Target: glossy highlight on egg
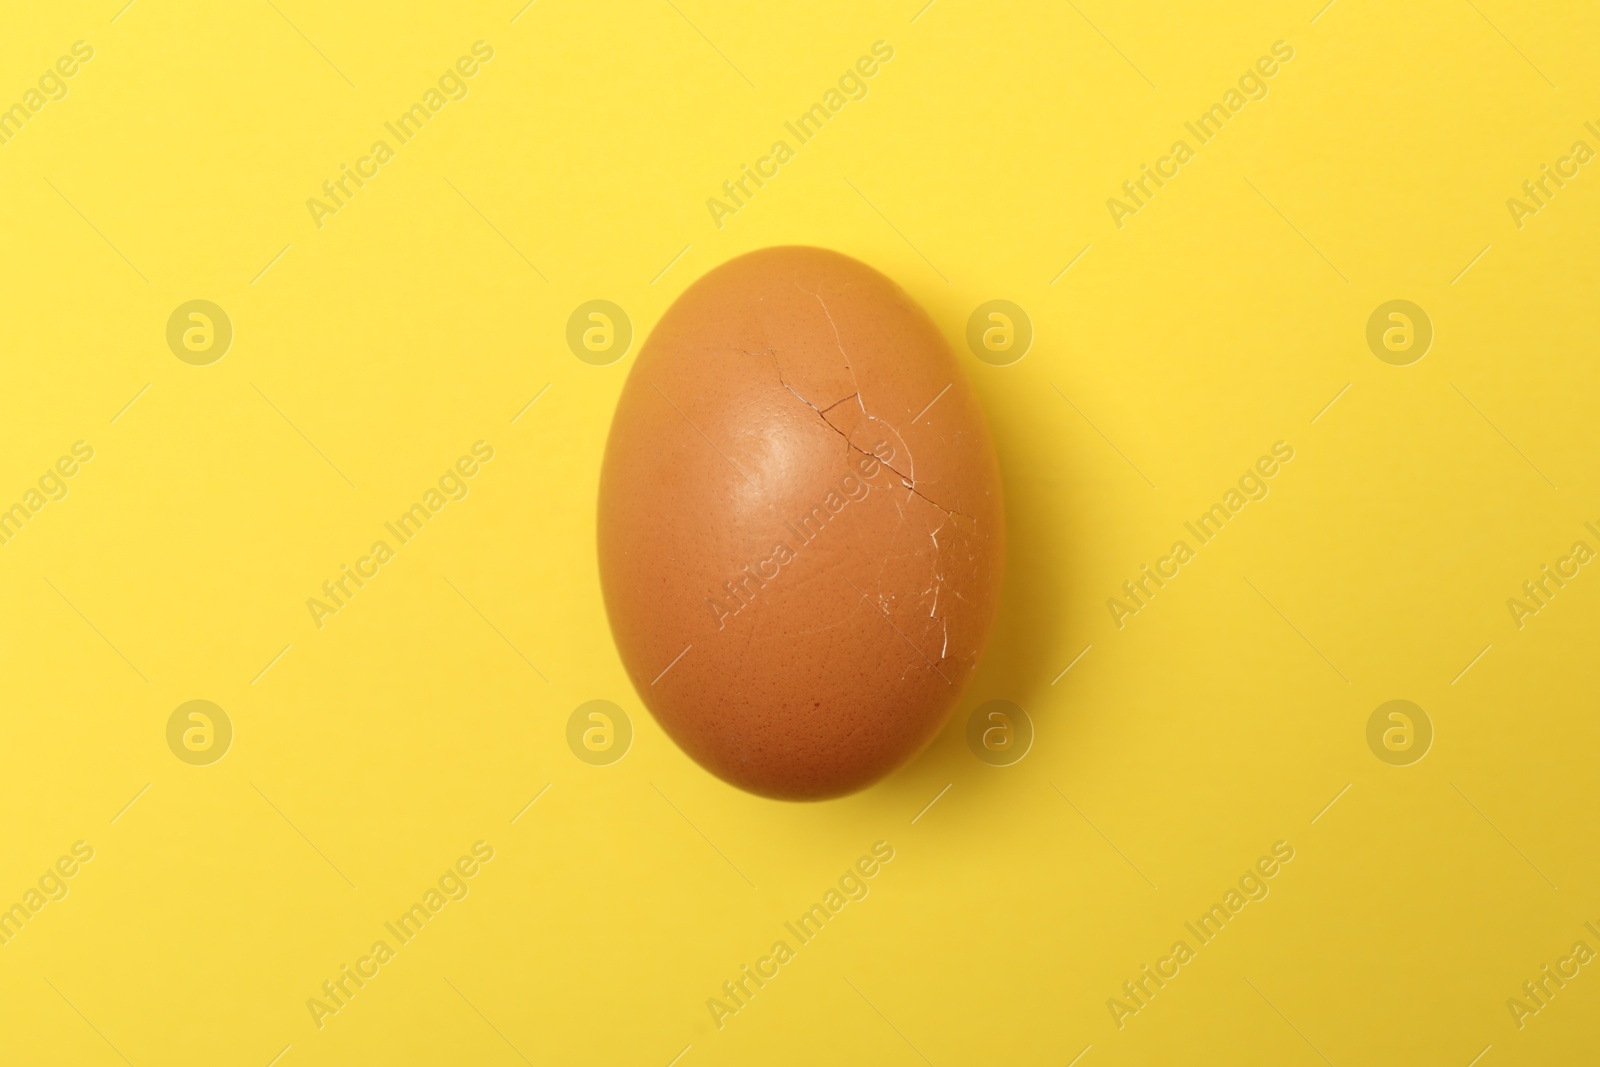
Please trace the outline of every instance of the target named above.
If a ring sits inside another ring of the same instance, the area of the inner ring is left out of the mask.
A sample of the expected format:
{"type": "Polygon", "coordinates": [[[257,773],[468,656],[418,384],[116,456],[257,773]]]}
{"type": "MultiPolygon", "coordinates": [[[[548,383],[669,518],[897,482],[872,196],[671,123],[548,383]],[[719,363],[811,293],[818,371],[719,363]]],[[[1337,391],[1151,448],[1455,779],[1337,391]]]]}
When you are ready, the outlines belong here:
{"type": "Polygon", "coordinates": [[[697,279],[666,311],[642,347],[618,402],[601,468],[597,532],[602,590],[621,660],[643,701],[668,735],[704,768],[742,789],[776,799],[823,799],[861,790],[909,761],[939,733],[975,670],[996,616],[1005,544],[1001,479],[984,414],[950,347],[926,312],[890,279],[857,260],[819,247],[776,247],[740,256],[697,279]]]}

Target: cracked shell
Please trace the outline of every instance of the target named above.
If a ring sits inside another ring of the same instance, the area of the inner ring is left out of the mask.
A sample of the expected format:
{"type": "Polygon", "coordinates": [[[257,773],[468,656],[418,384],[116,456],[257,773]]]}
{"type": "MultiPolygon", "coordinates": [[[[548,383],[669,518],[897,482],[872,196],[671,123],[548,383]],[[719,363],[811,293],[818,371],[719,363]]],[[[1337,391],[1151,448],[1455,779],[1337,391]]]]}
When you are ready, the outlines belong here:
{"type": "Polygon", "coordinates": [[[667,310],[643,346],[618,401],[601,472],[597,538],[603,593],[617,647],[634,686],[666,733],[703,767],[736,786],[771,798],[820,799],[863,789],[911,759],[939,733],[975,669],[995,618],[1005,549],[999,467],[983,413],[946,341],[923,309],[887,277],[848,256],[813,247],[778,247],[743,255],[701,277],[667,310]]]}

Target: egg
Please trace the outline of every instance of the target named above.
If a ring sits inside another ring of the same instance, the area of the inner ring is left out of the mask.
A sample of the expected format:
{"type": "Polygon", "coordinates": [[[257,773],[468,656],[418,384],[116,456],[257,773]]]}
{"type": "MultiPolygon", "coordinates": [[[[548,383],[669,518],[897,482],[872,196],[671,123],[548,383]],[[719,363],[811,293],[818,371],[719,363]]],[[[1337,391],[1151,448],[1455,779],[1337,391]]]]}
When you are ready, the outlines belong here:
{"type": "Polygon", "coordinates": [[[695,281],[665,312],[641,348],[618,401],[601,467],[597,532],[601,585],[615,642],[632,684],[664,731],[703,768],[742,789],[771,798],[823,799],[861,790],[909,761],[940,732],[974,672],[996,616],[1005,542],[1001,478],[985,417],[948,344],[926,312],[889,278],[855,259],[817,247],[774,247],[734,258],[695,281]]]}

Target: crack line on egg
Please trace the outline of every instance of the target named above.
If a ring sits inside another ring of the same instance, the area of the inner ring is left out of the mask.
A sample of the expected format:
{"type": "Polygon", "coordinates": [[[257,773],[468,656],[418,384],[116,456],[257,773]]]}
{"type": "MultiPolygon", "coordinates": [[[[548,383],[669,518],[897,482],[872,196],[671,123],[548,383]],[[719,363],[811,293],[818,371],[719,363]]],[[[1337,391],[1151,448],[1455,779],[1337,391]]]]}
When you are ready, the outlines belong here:
{"type": "Polygon", "coordinates": [[[831,405],[827,408],[821,409],[819,413],[825,415],[829,411],[850,399],[854,398],[859,399],[859,393],[852,393],[831,405]]]}
{"type": "MultiPolygon", "coordinates": [[[[767,355],[772,358],[775,372],[780,384],[798,400],[817,414],[823,423],[841,437],[845,443],[847,456],[853,451],[865,457],[871,458],[900,479],[902,487],[928,504],[943,512],[947,520],[929,534],[930,540],[934,547],[934,564],[931,584],[923,591],[924,595],[932,593],[933,601],[928,614],[928,618],[939,625],[941,630],[941,660],[947,657],[949,636],[948,619],[942,618],[938,615],[938,603],[943,591],[943,586],[946,580],[942,572],[942,549],[937,540],[937,534],[956,517],[964,518],[976,525],[972,517],[945,507],[918,489],[915,484],[914,477],[900,470],[852,442],[847,434],[827,417],[827,413],[851,399],[855,399],[863,415],[870,420],[882,422],[867,411],[848,354],[844,350],[837,326],[819,294],[811,293],[796,284],[797,288],[818,300],[819,305],[827,318],[835,336],[835,344],[856,386],[856,391],[831,403],[825,408],[820,407],[806,398],[790,385],[784,377],[781,363],[775,348],[768,346],[758,353],[745,349],[738,349],[750,356],[767,355]]],[[[879,560],[878,572],[874,580],[874,584],[882,579],[884,571],[891,560],[913,555],[913,552],[894,556],[887,556],[879,560]]],[[[878,609],[902,637],[912,644],[914,649],[927,660],[927,656],[898,629],[888,617],[887,607],[880,604],[878,609]]],[[[903,527],[907,523],[907,519],[900,500],[891,496],[903,527]]],[[[899,438],[900,434],[885,422],[884,424],[899,438]]],[[[948,384],[935,400],[940,399],[949,388],[948,384]]],[[[754,636],[753,630],[746,646],[746,653],[754,636]]],[[[958,600],[964,600],[957,591],[951,590],[958,600]]],[[[932,660],[927,661],[933,666],[932,660]]]]}
{"type": "Polygon", "coordinates": [[[868,414],[863,398],[860,394],[860,385],[849,357],[842,345],[842,338],[836,323],[822,298],[820,292],[812,293],[795,283],[797,288],[811,296],[817,301],[833,332],[836,347],[844,361],[846,367],[857,390],[856,394],[858,405],[863,415],[868,414]]]}
{"type": "MultiPolygon", "coordinates": [[[[771,355],[780,384],[797,399],[815,412],[825,425],[843,438],[848,452],[852,450],[877,462],[900,479],[903,487],[929,504],[950,516],[957,516],[976,522],[969,515],[943,506],[917,488],[913,476],[902,471],[850,441],[849,436],[826,417],[826,412],[854,397],[861,404],[860,390],[835,402],[825,409],[820,408],[800,394],[785,379],[775,349],[768,348],[759,354],[740,349],[748,355],[766,354],[771,355]]],[[[886,422],[867,413],[863,405],[862,411],[866,418],[881,422],[899,437],[899,433],[886,422]]]]}
{"type": "Polygon", "coordinates": [[[760,352],[752,352],[746,349],[738,349],[749,356],[768,355],[772,357],[779,382],[787,390],[798,400],[822,417],[824,422],[837,432],[841,432],[826,419],[826,412],[854,397],[859,398],[859,393],[852,393],[831,404],[825,409],[819,407],[801,395],[784,379],[776,350],[768,346],[760,352]]]}
{"type": "MultiPolygon", "coordinates": [[[[900,630],[886,612],[879,609],[879,613],[886,623],[920,656],[928,663],[929,667],[935,671],[948,684],[954,688],[954,684],[925,653],[900,630]]],[[[856,586],[849,578],[845,576],[845,581],[859,594],[863,600],[871,604],[871,599],[856,586]]]]}

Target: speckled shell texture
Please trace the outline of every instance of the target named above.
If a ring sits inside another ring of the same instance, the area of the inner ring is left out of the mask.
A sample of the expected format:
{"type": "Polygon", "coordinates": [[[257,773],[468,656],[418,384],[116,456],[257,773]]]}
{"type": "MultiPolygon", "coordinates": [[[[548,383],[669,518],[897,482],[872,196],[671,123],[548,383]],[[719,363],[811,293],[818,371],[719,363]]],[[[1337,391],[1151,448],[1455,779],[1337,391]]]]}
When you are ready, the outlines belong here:
{"type": "Polygon", "coordinates": [[[824,249],[778,246],[735,258],[699,279],[668,309],[643,346],[619,400],[605,453],[599,493],[598,542],[602,586],[614,637],[634,686],[665,731],[700,765],[736,786],[767,797],[817,800],[862,789],[911,759],[939,733],[970,679],[994,622],[1005,550],[999,469],[982,410],[945,340],[923,309],[888,278],[854,259],[824,249]]]}

